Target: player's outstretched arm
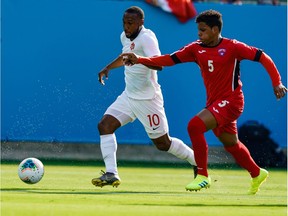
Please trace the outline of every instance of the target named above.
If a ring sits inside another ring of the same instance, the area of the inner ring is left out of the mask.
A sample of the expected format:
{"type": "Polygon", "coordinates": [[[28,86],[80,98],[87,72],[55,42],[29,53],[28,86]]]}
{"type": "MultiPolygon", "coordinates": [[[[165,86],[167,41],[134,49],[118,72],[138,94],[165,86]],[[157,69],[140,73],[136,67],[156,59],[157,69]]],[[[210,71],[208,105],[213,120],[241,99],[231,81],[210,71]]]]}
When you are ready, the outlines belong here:
{"type": "MultiPolygon", "coordinates": [[[[133,53],[124,53],[121,55],[123,60],[124,65],[128,66],[132,66],[132,65],[140,63],[138,61],[138,59],[142,56],[139,56],[133,53]]],[[[164,68],[161,66],[155,66],[146,64],[142,64],[149,68],[153,70],[157,70],[160,71],[164,68]]]]}
{"type": "Polygon", "coordinates": [[[163,67],[161,66],[152,66],[144,64],[145,66],[153,70],[155,70],[159,71],[163,70],[163,67]]]}
{"type": "Polygon", "coordinates": [[[110,70],[116,68],[121,67],[119,66],[123,66],[123,64],[122,57],[119,56],[115,59],[109,64],[101,70],[98,74],[98,81],[103,85],[105,85],[105,83],[103,79],[104,76],[107,80],[108,79],[108,75],[110,70]]]}
{"type": "Polygon", "coordinates": [[[281,77],[279,72],[276,66],[273,61],[269,55],[263,52],[261,56],[259,61],[267,71],[271,79],[275,95],[278,100],[285,96],[285,95],[287,92],[287,88],[283,85],[281,81],[281,77]]]}
{"type": "Polygon", "coordinates": [[[133,53],[122,53],[120,56],[123,58],[124,64],[128,66],[130,65],[137,64],[141,64],[145,65],[149,67],[155,66],[159,67],[176,65],[175,64],[175,63],[169,54],[158,56],[151,57],[147,57],[139,56],[133,53]]]}

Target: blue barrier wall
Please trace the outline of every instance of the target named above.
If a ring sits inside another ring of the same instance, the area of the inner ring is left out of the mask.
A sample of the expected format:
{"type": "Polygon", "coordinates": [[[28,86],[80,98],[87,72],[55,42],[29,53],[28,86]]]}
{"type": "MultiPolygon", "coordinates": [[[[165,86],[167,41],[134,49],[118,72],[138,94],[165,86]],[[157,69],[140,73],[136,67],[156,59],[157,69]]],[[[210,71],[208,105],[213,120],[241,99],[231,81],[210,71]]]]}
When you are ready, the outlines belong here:
{"type": "MultiPolygon", "coordinates": [[[[145,26],[154,30],[158,37],[162,53],[170,53],[197,38],[197,29],[193,19],[183,25],[172,15],[141,1],[53,0],[28,0],[24,1],[14,0],[2,0],[2,33],[1,116],[1,140],[81,142],[98,143],[99,139],[97,124],[106,109],[124,89],[123,69],[116,69],[111,72],[105,86],[101,86],[97,80],[97,73],[121,52],[121,46],[119,36],[122,30],[122,15],[124,10],[131,5],[138,5],[146,11],[145,26]]],[[[283,6],[268,6],[246,5],[240,6],[202,3],[204,4],[195,4],[197,10],[201,11],[212,8],[218,10],[223,14],[224,22],[223,36],[237,39],[265,50],[274,60],[283,77],[283,82],[287,84],[287,8],[283,6]]],[[[166,68],[159,73],[159,81],[162,86],[165,102],[165,106],[170,126],[170,135],[179,137],[190,144],[186,129],[189,119],[205,106],[205,92],[197,64],[191,63],[166,68]]],[[[245,110],[238,122],[239,126],[248,120],[256,120],[267,126],[271,131],[272,138],[282,146],[287,146],[287,99],[276,102],[269,77],[260,64],[255,62],[243,61],[241,67],[244,92],[246,99],[245,110]]],[[[120,129],[116,133],[119,143],[128,143],[147,144],[151,143],[140,123],[137,121],[120,129]]],[[[219,141],[210,132],[205,135],[210,145],[218,145],[219,141]]]]}

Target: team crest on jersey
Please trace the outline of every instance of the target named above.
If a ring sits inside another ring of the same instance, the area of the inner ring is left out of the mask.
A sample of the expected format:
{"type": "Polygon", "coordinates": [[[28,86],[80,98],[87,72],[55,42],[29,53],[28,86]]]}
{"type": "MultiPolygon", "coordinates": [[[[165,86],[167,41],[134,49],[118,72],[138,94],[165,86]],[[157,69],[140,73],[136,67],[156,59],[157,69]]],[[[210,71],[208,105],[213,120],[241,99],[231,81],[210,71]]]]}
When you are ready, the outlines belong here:
{"type": "Polygon", "coordinates": [[[220,56],[224,56],[226,52],[226,49],[219,49],[218,52],[220,56]]]}
{"type": "Polygon", "coordinates": [[[135,43],[133,43],[135,42],[131,43],[130,48],[130,50],[133,50],[135,47],[135,43]]]}

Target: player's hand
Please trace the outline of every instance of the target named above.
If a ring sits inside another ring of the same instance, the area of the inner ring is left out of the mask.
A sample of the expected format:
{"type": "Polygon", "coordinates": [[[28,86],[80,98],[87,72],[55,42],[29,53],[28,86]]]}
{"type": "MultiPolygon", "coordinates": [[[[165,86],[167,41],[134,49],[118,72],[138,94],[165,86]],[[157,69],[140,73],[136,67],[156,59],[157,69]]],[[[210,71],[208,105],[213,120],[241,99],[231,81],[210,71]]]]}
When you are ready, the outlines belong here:
{"type": "Polygon", "coordinates": [[[134,64],[135,63],[131,62],[127,56],[126,56],[121,57],[120,55],[120,58],[122,58],[123,65],[128,66],[133,66],[134,64]]]}
{"type": "Polygon", "coordinates": [[[133,53],[123,53],[119,56],[121,56],[125,65],[130,66],[138,63],[138,55],[137,55],[133,53]]]}
{"type": "Polygon", "coordinates": [[[104,75],[107,80],[108,78],[109,69],[106,67],[105,68],[101,70],[98,74],[98,81],[103,85],[105,85],[105,83],[103,79],[104,75]]]}
{"type": "Polygon", "coordinates": [[[285,96],[286,92],[287,94],[287,89],[282,83],[280,84],[279,85],[274,87],[274,93],[277,99],[278,100],[285,96]]]}

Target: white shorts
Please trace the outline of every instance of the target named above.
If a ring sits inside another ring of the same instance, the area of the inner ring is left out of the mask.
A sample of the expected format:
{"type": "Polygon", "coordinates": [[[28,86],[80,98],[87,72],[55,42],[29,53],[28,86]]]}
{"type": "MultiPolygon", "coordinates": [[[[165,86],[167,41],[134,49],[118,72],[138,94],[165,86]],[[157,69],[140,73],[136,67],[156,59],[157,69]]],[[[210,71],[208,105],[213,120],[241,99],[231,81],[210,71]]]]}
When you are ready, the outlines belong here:
{"type": "Polygon", "coordinates": [[[124,91],[108,108],[105,113],[113,116],[118,119],[122,126],[130,122],[132,122],[137,118],[141,122],[145,129],[150,139],[155,139],[168,133],[169,129],[167,119],[164,108],[163,96],[158,94],[154,99],[148,100],[136,100],[128,97],[124,91]]]}

